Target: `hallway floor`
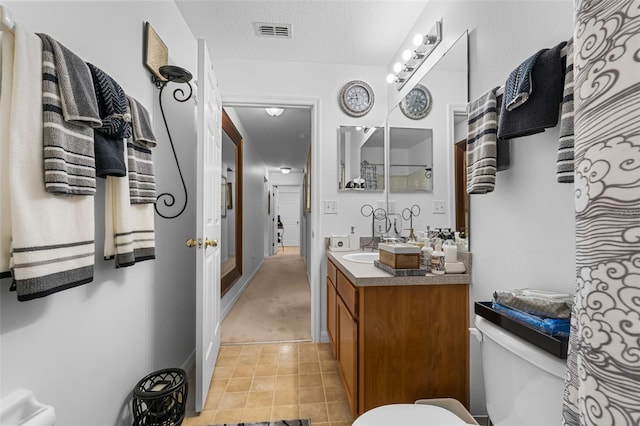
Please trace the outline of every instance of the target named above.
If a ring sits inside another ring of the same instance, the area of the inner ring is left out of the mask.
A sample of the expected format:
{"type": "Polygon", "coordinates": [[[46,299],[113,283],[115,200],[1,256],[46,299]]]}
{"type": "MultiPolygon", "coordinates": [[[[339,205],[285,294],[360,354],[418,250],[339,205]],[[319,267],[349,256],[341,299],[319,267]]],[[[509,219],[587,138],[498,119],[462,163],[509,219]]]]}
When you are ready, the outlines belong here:
{"type": "Polygon", "coordinates": [[[221,347],[204,410],[198,415],[188,413],[182,425],[187,426],[309,418],[313,426],[350,426],[352,419],[335,360],[328,343],[306,343],[279,343],[244,345],[226,345],[221,347]]]}

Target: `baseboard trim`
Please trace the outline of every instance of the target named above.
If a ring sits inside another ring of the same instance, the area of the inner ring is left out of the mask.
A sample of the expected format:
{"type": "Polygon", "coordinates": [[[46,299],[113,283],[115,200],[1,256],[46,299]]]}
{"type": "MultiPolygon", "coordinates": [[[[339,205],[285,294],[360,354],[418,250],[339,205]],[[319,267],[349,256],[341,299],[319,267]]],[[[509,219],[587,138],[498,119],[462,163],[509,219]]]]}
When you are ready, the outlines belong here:
{"type": "Polygon", "coordinates": [[[196,368],[195,367],[196,358],[196,354],[195,347],[194,349],[188,357],[183,363],[181,366],[182,369],[187,372],[187,376],[191,370],[196,368]]]}
{"type": "Polygon", "coordinates": [[[264,258],[258,266],[252,273],[244,282],[239,290],[238,290],[230,301],[224,308],[221,313],[220,320],[220,324],[231,310],[241,296],[248,285],[252,280],[264,264],[264,258]]]}
{"type": "Polygon", "coordinates": [[[328,332],[326,331],[321,331],[320,336],[320,343],[328,343],[330,342],[328,332]]]}

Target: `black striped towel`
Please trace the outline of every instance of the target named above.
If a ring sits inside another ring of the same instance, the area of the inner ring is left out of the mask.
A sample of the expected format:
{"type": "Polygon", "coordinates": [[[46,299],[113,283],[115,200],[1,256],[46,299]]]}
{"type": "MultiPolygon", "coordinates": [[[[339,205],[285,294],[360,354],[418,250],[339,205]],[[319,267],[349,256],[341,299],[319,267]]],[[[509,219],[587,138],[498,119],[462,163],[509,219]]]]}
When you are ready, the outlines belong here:
{"type": "Polygon", "coordinates": [[[132,204],[140,204],[155,203],[156,199],[156,190],[152,156],[151,148],[157,145],[147,110],[135,99],[128,96],[133,132],[132,138],[127,141],[128,164],[129,186],[130,196],[132,204]]]}
{"type": "Polygon", "coordinates": [[[467,154],[467,194],[482,194],[494,191],[496,174],[497,135],[498,119],[497,112],[496,87],[467,105],[468,121],[467,154]]]}
{"type": "Polygon", "coordinates": [[[573,42],[571,39],[566,46],[566,69],[565,73],[563,97],[561,112],[559,147],[557,159],[557,181],[561,183],[574,183],[574,81],[573,58],[573,42]]]}
{"type": "Polygon", "coordinates": [[[42,88],[44,167],[44,185],[47,192],[70,195],[93,195],[95,191],[95,166],[93,128],[101,125],[96,99],[92,88],[86,93],[76,93],[84,88],[87,79],[91,85],[91,76],[88,68],[81,60],[79,62],[70,57],[74,54],[60,45],[52,38],[45,34],[38,34],[42,42],[42,88]],[[69,76],[61,77],[70,67],[60,68],[60,63],[68,65],[68,60],[74,63],[73,70],[79,85],[75,88],[62,88],[63,81],[69,83],[69,76]],[[83,100],[76,102],[76,98],[83,100]]]}

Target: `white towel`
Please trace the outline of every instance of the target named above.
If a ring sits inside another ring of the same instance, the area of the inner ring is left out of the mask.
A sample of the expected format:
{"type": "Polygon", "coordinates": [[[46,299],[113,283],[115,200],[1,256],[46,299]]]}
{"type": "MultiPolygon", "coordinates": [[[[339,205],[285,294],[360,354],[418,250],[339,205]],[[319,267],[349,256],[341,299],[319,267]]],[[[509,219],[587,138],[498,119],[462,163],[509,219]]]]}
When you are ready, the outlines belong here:
{"type": "Polygon", "coordinates": [[[92,281],[94,260],[94,199],[90,196],[60,197],[45,191],[43,184],[42,123],[42,43],[38,37],[16,25],[15,32],[15,46],[9,155],[12,232],[12,268],[18,299],[22,301],[40,297],[92,281]]]}
{"type": "MultiPolygon", "coordinates": [[[[115,259],[116,268],[129,266],[141,261],[155,258],[154,204],[131,204],[128,172],[124,177],[107,176],[105,191],[105,230],[104,259],[115,259]]],[[[127,139],[127,144],[131,144],[131,139],[127,139]]]]}
{"type": "Polygon", "coordinates": [[[14,37],[12,33],[8,32],[0,32],[1,45],[0,97],[0,277],[9,276],[10,265],[11,215],[9,189],[9,140],[10,118],[11,97],[13,73],[13,61],[14,37]]]}

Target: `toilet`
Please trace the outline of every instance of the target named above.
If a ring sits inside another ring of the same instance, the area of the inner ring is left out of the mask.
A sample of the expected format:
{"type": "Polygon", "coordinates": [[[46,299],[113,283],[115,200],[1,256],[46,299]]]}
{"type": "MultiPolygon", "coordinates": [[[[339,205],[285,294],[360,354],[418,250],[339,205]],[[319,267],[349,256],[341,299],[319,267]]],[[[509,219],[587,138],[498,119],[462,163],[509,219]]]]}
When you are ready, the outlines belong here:
{"type": "Polygon", "coordinates": [[[31,426],[54,426],[56,418],[54,407],[38,402],[31,391],[24,389],[18,389],[0,401],[0,425],[31,426]]]}
{"type": "MultiPolygon", "coordinates": [[[[487,412],[494,426],[527,426],[556,425],[561,423],[562,407],[566,361],[552,355],[488,321],[476,315],[475,324],[478,331],[477,336],[481,343],[482,363],[487,412]]],[[[446,399],[420,400],[413,404],[392,404],[374,408],[364,413],[353,422],[352,426],[383,426],[388,425],[419,426],[436,425],[440,426],[477,424],[458,400],[446,399]]]]}

